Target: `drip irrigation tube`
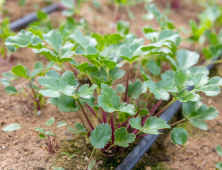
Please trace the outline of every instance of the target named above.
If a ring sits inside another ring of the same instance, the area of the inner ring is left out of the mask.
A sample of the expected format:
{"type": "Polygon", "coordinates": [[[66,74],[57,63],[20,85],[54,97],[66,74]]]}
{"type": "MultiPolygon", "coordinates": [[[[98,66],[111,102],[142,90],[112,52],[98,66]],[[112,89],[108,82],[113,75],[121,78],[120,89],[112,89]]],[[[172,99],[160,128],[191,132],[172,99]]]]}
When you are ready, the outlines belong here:
{"type": "MultiPolygon", "coordinates": [[[[116,169],[117,170],[133,170],[134,167],[143,156],[150,148],[159,136],[160,135],[147,135],[141,139],[139,143],[127,156],[122,162],[116,169]]],[[[163,112],[160,117],[161,118],[168,122],[169,122],[178,111],[182,105],[183,104],[179,101],[176,101],[163,112]]],[[[210,70],[213,66],[213,64],[211,64],[207,66],[208,70],[210,70]]],[[[192,86],[188,88],[189,92],[191,90],[195,87],[192,86]]]]}
{"type": "MultiPolygon", "coordinates": [[[[37,18],[36,12],[33,12],[33,13],[26,15],[26,16],[19,19],[15,21],[10,23],[10,29],[14,31],[26,26],[27,25],[32,22],[38,19],[37,18]]],[[[53,4],[42,9],[42,11],[46,12],[45,13],[49,14],[59,9],[59,5],[56,3],[53,4]]]]}

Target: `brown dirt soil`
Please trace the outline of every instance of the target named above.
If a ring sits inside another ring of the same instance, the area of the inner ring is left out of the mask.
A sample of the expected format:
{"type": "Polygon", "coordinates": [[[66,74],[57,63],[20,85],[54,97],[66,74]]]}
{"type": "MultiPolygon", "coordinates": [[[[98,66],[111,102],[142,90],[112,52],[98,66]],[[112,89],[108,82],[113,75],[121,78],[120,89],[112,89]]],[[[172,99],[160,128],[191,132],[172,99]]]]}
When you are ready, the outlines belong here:
{"type": "Polygon", "coordinates": [[[43,0],[27,0],[26,4],[23,6],[19,6],[19,1],[17,0],[6,0],[6,2],[4,6],[5,11],[3,16],[5,17],[9,17],[11,22],[21,18],[37,10],[34,8],[38,7],[38,9],[40,9],[49,5],[51,3],[48,3],[43,0]]]}
{"type": "MultiPolygon", "coordinates": [[[[85,138],[67,132],[66,128],[61,128],[56,131],[58,137],[58,141],[60,149],[58,153],[50,156],[43,141],[38,139],[38,136],[27,130],[21,130],[11,133],[0,132],[0,169],[5,170],[11,169],[16,170],[50,170],[52,166],[60,166],[67,170],[84,169],[85,166],[92,150],[92,147],[85,138]],[[68,156],[62,155],[64,151],[76,155],[71,160],[68,156]]],[[[209,121],[209,130],[205,132],[197,129],[185,123],[180,126],[187,126],[189,130],[189,137],[188,144],[186,148],[189,156],[184,153],[183,148],[172,145],[168,132],[159,139],[150,150],[141,160],[135,168],[139,170],[144,169],[148,170],[152,169],[161,170],[172,169],[191,170],[196,168],[189,162],[191,160],[202,169],[213,169],[218,159],[218,155],[215,151],[216,144],[222,144],[220,140],[221,136],[220,132],[222,127],[222,116],[220,115],[215,121],[209,121]]],[[[54,105],[46,104],[40,116],[36,116],[26,108],[17,96],[7,96],[1,84],[0,86],[0,129],[2,129],[5,125],[16,122],[27,128],[33,129],[36,127],[46,127],[45,123],[49,118],[53,117],[58,121],[65,120],[70,127],[75,123],[80,121],[75,113],[64,113],[59,111],[54,105]]],[[[88,21],[94,31],[102,33],[111,33],[113,29],[109,27],[109,23],[113,21],[113,5],[103,5],[101,9],[95,10],[90,14],[89,3],[83,6],[82,14],[88,21]],[[97,16],[96,28],[94,21],[93,16],[97,16]]],[[[197,14],[201,11],[199,6],[191,2],[183,4],[182,9],[177,11],[171,10],[169,17],[178,26],[188,27],[188,21],[192,18],[196,19],[197,14]]],[[[42,56],[34,54],[30,49],[21,49],[12,54],[15,59],[10,63],[14,66],[19,62],[33,70],[34,62],[41,61],[46,65],[48,61],[42,56]]],[[[121,149],[118,155],[115,155],[114,158],[105,158],[97,153],[94,157],[97,158],[96,169],[115,169],[118,165],[135,145],[137,142],[126,149],[121,149]]],[[[142,3],[131,9],[138,19],[130,22],[131,32],[136,32],[139,38],[141,35],[140,28],[146,24],[150,24],[157,28],[156,22],[152,21],[142,21],[141,18],[146,11],[142,3]]],[[[220,102],[222,95],[212,98],[204,97],[203,102],[210,105],[215,106],[221,113],[220,102]]],[[[23,8],[16,7],[18,13],[10,16],[12,21],[22,16],[23,12],[23,8]]],[[[59,11],[50,15],[56,20],[62,18],[59,11]]],[[[0,65],[0,72],[9,71],[8,67],[4,65],[0,65]]],[[[125,11],[121,12],[121,19],[129,19],[125,11]]],[[[164,5],[157,1],[159,9],[164,10],[164,5]]],[[[221,75],[222,67],[217,67],[217,73],[221,75]]],[[[185,48],[190,48],[191,44],[181,44],[185,48]]],[[[126,78],[125,76],[116,83],[125,82],[126,78]]],[[[130,79],[133,79],[135,73],[131,73],[130,79]]],[[[13,4],[14,0],[8,0],[7,3],[11,2],[13,4]]],[[[127,65],[123,69],[127,70],[127,65]]],[[[27,83],[23,80],[22,84],[27,83]]],[[[92,118],[95,124],[95,119],[92,118]]]]}

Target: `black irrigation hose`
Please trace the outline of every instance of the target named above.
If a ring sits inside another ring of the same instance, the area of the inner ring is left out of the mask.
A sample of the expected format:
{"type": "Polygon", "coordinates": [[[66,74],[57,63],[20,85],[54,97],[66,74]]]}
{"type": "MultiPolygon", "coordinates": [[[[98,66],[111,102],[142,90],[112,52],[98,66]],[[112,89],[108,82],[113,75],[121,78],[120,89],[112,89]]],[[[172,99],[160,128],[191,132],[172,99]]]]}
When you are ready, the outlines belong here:
{"type": "MultiPolygon", "coordinates": [[[[29,14],[24,17],[17,20],[11,23],[10,24],[10,29],[14,31],[24,27],[30,23],[36,20],[37,20],[36,12],[32,12],[34,13],[29,14]]],[[[59,5],[56,3],[53,4],[42,9],[42,11],[47,12],[45,13],[49,14],[59,9],[59,5]]]]}
{"type": "MultiPolygon", "coordinates": [[[[139,143],[127,156],[122,162],[116,169],[117,170],[133,170],[134,167],[143,156],[150,148],[159,136],[160,135],[147,135],[141,139],[139,143]]],[[[182,105],[182,104],[180,101],[176,101],[163,112],[160,117],[161,118],[168,122],[169,122],[178,111],[182,105]]],[[[206,67],[210,70],[213,66],[213,64],[211,64],[206,67]]],[[[188,88],[189,91],[193,89],[193,86],[188,88]]],[[[213,61],[216,60],[215,58],[213,61]]]]}

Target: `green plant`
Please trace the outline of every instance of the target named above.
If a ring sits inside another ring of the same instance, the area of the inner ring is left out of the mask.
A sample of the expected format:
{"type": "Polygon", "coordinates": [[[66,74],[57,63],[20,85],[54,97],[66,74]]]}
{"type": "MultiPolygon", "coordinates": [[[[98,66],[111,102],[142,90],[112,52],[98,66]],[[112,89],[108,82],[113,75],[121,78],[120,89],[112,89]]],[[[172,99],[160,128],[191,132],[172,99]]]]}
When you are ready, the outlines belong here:
{"type": "Polygon", "coordinates": [[[151,43],[144,46],[144,39],[136,39],[135,35],[129,34],[123,36],[119,34],[102,35],[95,33],[91,36],[85,36],[77,29],[70,37],[70,41],[64,42],[58,32],[54,31],[44,34],[42,39],[29,32],[21,31],[16,37],[10,37],[6,40],[6,44],[9,49],[13,51],[21,47],[26,47],[33,48],[34,53],[39,53],[58,64],[65,70],[62,66],[62,62],[69,62],[80,72],[88,77],[92,85],[86,84],[81,85],[71,71],[65,71],[61,76],[58,72],[51,70],[38,79],[39,84],[46,88],[39,90],[39,94],[49,98],[49,102],[59,107],[60,111],[69,112],[76,112],[82,123],[75,123],[75,129],[70,127],[68,128],[71,132],[83,135],[89,140],[94,148],[87,167],[92,165],[95,161],[91,162],[93,153],[97,151],[107,155],[109,150],[115,151],[117,147],[126,147],[136,139],[149,134],[159,134],[162,129],[170,128],[178,123],[189,120],[194,126],[207,131],[207,125],[204,120],[212,120],[218,116],[217,110],[213,107],[208,107],[200,102],[200,97],[198,93],[202,92],[209,96],[214,96],[220,93],[220,86],[222,86],[222,79],[219,77],[208,78],[209,71],[204,67],[194,65],[198,63],[199,57],[198,53],[183,49],[177,50],[177,45],[180,38],[178,34],[170,30],[164,30],[151,36],[151,43]],[[137,79],[140,72],[140,67],[137,68],[135,76],[131,83],[129,78],[133,63],[150,62],[152,63],[147,67],[156,66],[149,71],[155,76],[160,74],[159,65],[155,65],[155,59],[160,58],[166,62],[170,61],[173,70],[168,70],[161,74],[157,81],[152,80],[151,76],[147,76],[147,70],[144,70],[140,73],[144,80],[137,79]],[[162,114],[164,110],[177,100],[183,102],[183,119],[170,125],[165,121],[158,117],[162,114]],[[111,86],[126,73],[119,68],[124,64],[127,64],[129,69],[126,75],[126,86],[119,84],[116,92],[111,86]],[[151,95],[158,101],[152,109],[146,107],[150,102],[151,95]],[[76,59],[79,55],[84,56],[91,64],[87,62],[76,63],[76,59]],[[89,110],[97,121],[97,126],[94,126],[88,115],[89,110]],[[44,48],[43,40],[51,45],[54,51],[44,48]],[[163,108],[156,112],[163,100],[167,101],[170,100],[163,108]],[[187,87],[194,84],[194,90],[188,92],[187,87]],[[122,95],[118,97],[117,92],[122,95]],[[28,39],[24,42],[24,38],[28,39]],[[82,114],[79,113],[81,109],[82,114]]]}
{"type": "Polygon", "coordinates": [[[222,147],[219,145],[217,145],[216,148],[217,152],[219,155],[219,161],[216,165],[216,170],[221,170],[222,168],[221,158],[222,154],[222,147]]]}
{"type": "Polygon", "coordinates": [[[35,83],[35,78],[40,75],[44,75],[54,64],[54,62],[50,62],[46,67],[44,70],[44,66],[42,62],[36,62],[34,66],[34,70],[31,72],[29,72],[28,68],[27,68],[22,65],[20,65],[14,66],[10,72],[5,72],[1,74],[6,78],[1,78],[1,82],[5,87],[5,91],[10,95],[17,95],[27,108],[32,111],[35,110],[35,111],[37,115],[41,114],[41,109],[44,103],[44,99],[40,93],[38,92],[39,88],[35,83]],[[25,87],[21,82],[23,78],[28,82],[25,87]],[[16,87],[16,84],[20,86],[21,87],[16,87]],[[31,101],[33,102],[28,102],[31,101]]]}
{"type": "Polygon", "coordinates": [[[16,123],[11,124],[7,126],[2,129],[5,132],[10,132],[21,129],[25,129],[35,133],[37,134],[39,138],[44,140],[47,147],[48,152],[51,154],[55,153],[58,149],[58,145],[56,139],[57,137],[55,132],[56,128],[62,127],[67,125],[66,122],[63,121],[57,122],[56,126],[54,126],[53,130],[52,128],[53,132],[49,131],[49,127],[53,125],[55,121],[55,119],[54,118],[50,118],[46,123],[48,130],[47,132],[44,128],[37,127],[33,130],[27,128],[20,125],[16,123]]]}

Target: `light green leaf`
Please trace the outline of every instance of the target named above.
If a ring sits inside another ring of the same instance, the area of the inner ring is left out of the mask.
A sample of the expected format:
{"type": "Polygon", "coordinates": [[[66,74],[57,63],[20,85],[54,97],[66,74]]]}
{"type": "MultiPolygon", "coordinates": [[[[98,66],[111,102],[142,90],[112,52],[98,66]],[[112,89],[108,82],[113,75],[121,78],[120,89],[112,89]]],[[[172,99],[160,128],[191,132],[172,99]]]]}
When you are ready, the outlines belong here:
{"type": "Polygon", "coordinates": [[[131,115],[134,115],[135,113],[135,109],[134,105],[129,104],[125,103],[121,103],[117,108],[116,106],[116,111],[127,113],[131,115]]]}
{"type": "Polygon", "coordinates": [[[179,64],[179,68],[182,69],[187,69],[194,65],[198,63],[199,59],[199,54],[196,52],[191,51],[183,49],[179,49],[181,50],[178,50],[176,54],[178,63],[179,64]]]}
{"type": "Polygon", "coordinates": [[[47,126],[51,126],[55,121],[55,119],[53,118],[49,118],[51,119],[47,120],[46,124],[47,126]]]}
{"type": "Polygon", "coordinates": [[[43,48],[39,50],[37,49],[33,49],[33,52],[36,53],[41,54],[51,61],[58,62],[58,58],[59,59],[57,55],[52,51],[45,48],[43,48]]]}
{"type": "Polygon", "coordinates": [[[126,88],[121,84],[117,84],[116,89],[115,89],[117,93],[122,94],[120,93],[124,93],[126,88]]]}
{"type": "Polygon", "coordinates": [[[3,128],[2,130],[5,132],[10,132],[15,131],[21,128],[22,128],[19,124],[15,123],[11,124],[10,124],[3,128]]]}
{"type": "Polygon", "coordinates": [[[216,165],[216,167],[218,170],[222,170],[222,163],[220,162],[219,161],[216,165]]]}
{"type": "Polygon", "coordinates": [[[61,97],[51,98],[49,100],[50,102],[55,105],[58,106],[60,111],[69,112],[75,112],[80,109],[79,108],[78,106],[77,108],[76,102],[77,101],[73,98],[69,96],[63,95],[59,96],[61,97]]]}
{"type": "Polygon", "coordinates": [[[182,106],[184,116],[196,127],[197,127],[203,130],[207,130],[208,126],[207,125],[204,121],[205,120],[210,120],[215,119],[218,115],[218,111],[213,107],[208,107],[208,109],[206,105],[199,105],[198,102],[189,101],[185,103],[183,103],[183,108],[182,106]]]}
{"type": "Polygon", "coordinates": [[[114,134],[115,138],[115,139],[114,143],[119,146],[126,147],[130,146],[129,145],[129,143],[131,143],[135,141],[136,136],[134,134],[130,133],[128,133],[126,128],[124,127],[117,129],[114,134]]]}
{"type": "Polygon", "coordinates": [[[8,93],[12,95],[15,95],[19,92],[12,86],[8,86],[3,89],[8,93]]]}
{"type": "Polygon", "coordinates": [[[222,78],[218,76],[214,76],[216,77],[212,77],[207,84],[207,85],[211,85],[222,86],[222,78]]]}
{"type": "Polygon", "coordinates": [[[54,30],[52,30],[46,34],[43,34],[44,41],[45,41],[53,47],[57,53],[60,53],[60,50],[62,47],[63,42],[62,39],[61,35],[56,31],[54,30]]]}
{"type": "Polygon", "coordinates": [[[67,126],[66,125],[68,124],[64,121],[61,121],[57,123],[56,126],[57,127],[67,126]]]}
{"type": "Polygon", "coordinates": [[[114,61],[108,60],[104,60],[102,61],[105,66],[110,70],[115,68],[116,67],[116,63],[114,61]]]}
{"type": "Polygon", "coordinates": [[[127,96],[128,95],[130,97],[134,98],[132,99],[137,99],[142,92],[143,88],[142,86],[143,86],[141,81],[138,79],[135,81],[136,82],[132,84],[131,82],[128,86],[127,96]]]}
{"type": "Polygon", "coordinates": [[[137,117],[138,118],[131,118],[129,122],[132,127],[138,130],[142,130],[141,122],[141,118],[137,117]]]}
{"type": "Polygon", "coordinates": [[[71,58],[75,53],[75,51],[72,51],[72,50],[75,45],[76,44],[74,44],[70,42],[66,42],[64,46],[62,47],[61,58],[60,56],[61,60],[63,58],[71,58]]]}
{"type": "Polygon", "coordinates": [[[77,130],[74,129],[70,127],[67,127],[67,129],[73,133],[77,133],[82,135],[86,135],[87,133],[86,128],[84,127],[85,126],[80,123],[75,123],[75,126],[77,130]]]}
{"type": "Polygon", "coordinates": [[[43,133],[45,133],[46,132],[44,128],[36,127],[35,130],[36,131],[43,133]]]}
{"type": "Polygon", "coordinates": [[[220,92],[220,87],[213,85],[205,85],[207,86],[203,86],[198,89],[203,92],[208,96],[215,96],[219,94],[220,92]]]}
{"type": "Polygon", "coordinates": [[[95,89],[97,86],[98,85],[93,84],[89,89],[89,84],[85,84],[83,85],[79,88],[77,93],[80,97],[88,99],[92,97],[93,97],[93,93],[95,89]]]}
{"type": "Polygon", "coordinates": [[[187,131],[182,128],[179,127],[178,129],[177,127],[175,128],[171,131],[171,140],[172,140],[174,144],[182,145],[186,143],[184,142],[186,142],[188,138],[188,134],[187,131]]]}
{"type": "Polygon", "coordinates": [[[206,75],[202,73],[199,73],[195,74],[193,77],[192,75],[192,79],[194,83],[195,88],[198,88],[207,84],[209,80],[209,77],[206,75]]]}
{"type": "Polygon", "coordinates": [[[87,170],[92,170],[96,162],[96,160],[92,160],[92,162],[91,160],[88,166],[87,170]]]}
{"type": "Polygon", "coordinates": [[[216,148],[217,152],[221,157],[222,155],[222,149],[221,145],[217,145],[216,148]]]}
{"type": "Polygon", "coordinates": [[[25,66],[19,65],[15,66],[12,68],[12,73],[20,77],[23,77],[28,79],[28,76],[25,68],[23,67],[25,66]]]}
{"type": "Polygon", "coordinates": [[[55,136],[55,134],[49,131],[48,131],[44,133],[47,135],[50,136],[55,136]]]}
{"type": "Polygon", "coordinates": [[[22,47],[28,47],[35,48],[39,49],[42,48],[42,43],[43,43],[40,37],[36,36],[32,33],[28,31],[28,32],[23,31],[25,30],[21,30],[18,35],[14,36],[11,36],[6,39],[5,44],[8,49],[13,52],[16,51],[17,48],[22,47]]]}
{"type": "Polygon", "coordinates": [[[152,75],[157,76],[160,74],[161,70],[161,66],[158,65],[157,62],[151,59],[150,61],[149,59],[147,66],[146,66],[152,75]]]}
{"type": "Polygon", "coordinates": [[[0,80],[1,82],[4,86],[5,87],[10,86],[11,85],[11,81],[5,78],[1,78],[0,80]]]}
{"type": "Polygon", "coordinates": [[[91,133],[90,140],[90,141],[94,148],[98,148],[99,149],[104,148],[109,141],[111,137],[111,126],[110,128],[109,124],[106,123],[98,125],[91,133]]]}
{"type": "Polygon", "coordinates": [[[184,69],[182,69],[177,71],[176,71],[174,76],[174,80],[177,87],[178,91],[182,91],[180,90],[184,89],[185,85],[184,84],[190,79],[190,75],[188,71],[184,69]]]}
{"type": "Polygon", "coordinates": [[[86,62],[80,63],[80,64],[75,62],[75,60],[72,60],[70,63],[75,66],[78,70],[86,74],[90,74],[92,72],[97,72],[98,70],[98,68],[96,66],[88,64],[88,62],[86,62]]]}

